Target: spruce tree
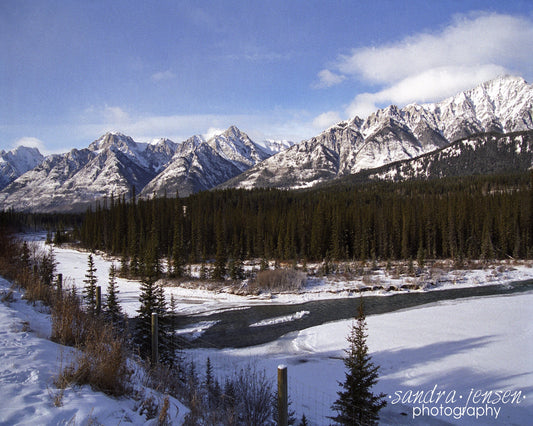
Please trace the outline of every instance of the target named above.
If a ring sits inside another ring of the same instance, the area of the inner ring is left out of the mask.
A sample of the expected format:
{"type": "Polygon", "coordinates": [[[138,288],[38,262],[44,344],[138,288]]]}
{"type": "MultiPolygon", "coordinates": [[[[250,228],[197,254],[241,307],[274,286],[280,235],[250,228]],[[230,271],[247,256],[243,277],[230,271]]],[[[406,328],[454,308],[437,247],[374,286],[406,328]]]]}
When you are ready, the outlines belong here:
{"type": "Polygon", "coordinates": [[[31,255],[29,247],[26,241],[23,242],[21,258],[22,266],[25,268],[29,269],[31,266],[31,255]]]}
{"type": "Polygon", "coordinates": [[[85,301],[87,312],[94,314],[96,310],[96,286],[97,282],[96,271],[92,254],[89,254],[88,259],[88,268],[83,281],[85,284],[83,292],[83,297],[85,301]]]}
{"type": "Polygon", "coordinates": [[[306,414],[303,414],[299,424],[298,426],[309,426],[309,424],[305,415],[306,414]]]}
{"type": "Polygon", "coordinates": [[[218,226],[216,234],[216,251],[215,260],[212,277],[215,280],[224,280],[226,273],[226,259],[227,261],[222,233],[222,232],[218,226]]]}
{"type": "Polygon", "coordinates": [[[173,354],[174,350],[171,344],[171,336],[172,331],[163,287],[161,283],[156,282],[158,272],[154,262],[150,262],[146,265],[145,274],[141,282],[139,297],[140,305],[138,310],[137,335],[137,339],[142,353],[146,354],[150,353],[151,347],[151,329],[152,313],[158,313],[158,321],[159,361],[168,365],[172,365],[174,358],[173,354]]]}
{"type": "MultiPolygon", "coordinates": [[[[173,241],[172,252],[172,275],[178,278],[182,277],[184,273],[184,268],[185,262],[183,250],[183,237],[181,227],[181,223],[176,219],[175,224],[173,241]]],[[[179,217],[179,211],[177,217],[179,217]]]]}
{"type": "Polygon", "coordinates": [[[137,333],[137,339],[142,353],[146,355],[150,353],[151,347],[151,321],[152,313],[158,313],[157,305],[158,301],[155,282],[153,276],[145,276],[141,282],[139,297],[140,306],[138,310],[137,333]]]}
{"type": "Polygon", "coordinates": [[[346,351],[344,362],[346,369],[344,382],[339,384],[342,388],[338,393],[338,398],[331,407],[338,414],[334,417],[329,417],[338,424],[345,425],[376,425],[379,418],[378,413],[386,404],[383,394],[374,395],[371,390],[372,386],[377,382],[379,366],[375,366],[371,361],[366,342],[366,321],[363,309],[363,304],[361,299],[358,316],[347,338],[350,346],[346,351]]]}
{"type": "Polygon", "coordinates": [[[105,314],[108,320],[117,325],[121,318],[121,308],[118,302],[118,295],[119,291],[117,287],[116,277],[117,271],[114,263],[112,263],[109,270],[109,280],[107,290],[107,296],[105,310],[105,314]]]}
{"type": "Polygon", "coordinates": [[[49,286],[52,285],[53,280],[56,269],[55,255],[51,246],[50,247],[49,251],[42,257],[40,266],[39,273],[42,283],[49,286]]]}

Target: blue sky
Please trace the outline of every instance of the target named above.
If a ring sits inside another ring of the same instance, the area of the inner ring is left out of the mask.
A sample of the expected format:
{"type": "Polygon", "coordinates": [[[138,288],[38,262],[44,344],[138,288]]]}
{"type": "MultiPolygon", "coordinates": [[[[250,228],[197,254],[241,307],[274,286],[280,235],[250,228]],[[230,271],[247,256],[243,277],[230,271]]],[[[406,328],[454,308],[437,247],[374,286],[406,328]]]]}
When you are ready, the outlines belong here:
{"type": "Polygon", "coordinates": [[[0,0],[0,148],[9,149],[21,144],[39,147],[43,152],[61,152],[86,146],[108,130],[124,132],[140,142],[165,136],[179,142],[195,134],[209,134],[234,124],[258,141],[266,138],[298,141],[313,136],[338,121],[358,115],[364,117],[378,107],[439,100],[504,73],[518,75],[533,82],[533,2],[529,0],[412,0],[334,1],[296,0],[200,1],[0,0]]]}

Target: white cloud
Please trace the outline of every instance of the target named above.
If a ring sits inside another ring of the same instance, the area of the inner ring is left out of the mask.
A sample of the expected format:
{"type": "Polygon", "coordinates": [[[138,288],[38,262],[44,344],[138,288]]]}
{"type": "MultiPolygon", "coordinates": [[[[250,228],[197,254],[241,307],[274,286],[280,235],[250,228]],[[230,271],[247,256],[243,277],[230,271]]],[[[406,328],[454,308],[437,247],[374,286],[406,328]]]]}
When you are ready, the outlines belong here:
{"type": "Polygon", "coordinates": [[[110,106],[106,104],[102,106],[90,106],[83,111],[80,118],[82,122],[89,123],[101,123],[107,126],[122,125],[129,122],[131,119],[129,114],[122,108],[118,106],[110,106]]]}
{"type": "Polygon", "coordinates": [[[342,120],[339,113],[335,111],[330,111],[321,114],[314,119],[312,123],[314,127],[320,130],[326,129],[342,120]]]}
{"type": "Polygon", "coordinates": [[[153,81],[158,82],[165,80],[169,80],[175,78],[175,74],[171,71],[170,70],[166,70],[166,71],[157,72],[152,75],[151,78],[153,81]]]}
{"type": "Polygon", "coordinates": [[[384,45],[355,49],[348,55],[341,56],[332,68],[332,75],[355,78],[365,83],[380,85],[376,92],[362,93],[356,96],[346,109],[348,116],[358,115],[364,118],[379,107],[394,103],[402,106],[411,102],[429,102],[438,101],[503,74],[517,74],[527,79],[533,77],[533,21],[525,17],[480,12],[473,14],[456,16],[452,23],[442,31],[431,33],[427,32],[411,36],[397,42],[384,45]]]}
{"type": "Polygon", "coordinates": [[[23,137],[19,139],[13,144],[14,149],[15,147],[21,146],[30,147],[40,149],[38,150],[42,152],[45,151],[44,143],[39,139],[34,137],[23,137]]]}
{"type": "Polygon", "coordinates": [[[404,105],[415,102],[421,103],[439,101],[449,96],[474,87],[480,83],[494,78],[507,72],[503,67],[495,65],[485,65],[476,68],[464,67],[444,67],[427,70],[416,75],[410,76],[380,91],[373,93],[364,93],[357,95],[347,108],[346,112],[350,117],[356,115],[364,118],[384,104],[404,105]]]}
{"type": "Polygon", "coordinates": [[[354,50],[351,55],[341,57],[337,65],[338,70],[343,74],[360,76],[370,82],[386,84],[404,79],[415,74],[435,68],[451,66],[475,67],[480,65],[495,64],[509,68],[518,67],[526,67],[531,73],[533,61],[530,54],[533,49],[533,22],[525,18],[498,14],[478,14],[474,16],[460,16],[448,27],[438,34],[425,33],[409,37],[397,43],[376,47],[368,47],[354,50]]]}
{"type": "Polygon", "coordinates": [[[328,69],[324,69],[318,73],[319,82],[314,87],[321,88],[330,87],[339,84],[346,79],[346,76],[339,74],[334,73],[328,69]]]}
{"type": "Polygon", "coordinates": [[[117,106],[108,106],[106,105],[103,111],[104,116],[107,121],[113,123],[127,123],[130,119],[129,114],[121,108],[117,106]]]}
{"type": "Polygon", "coordinates": [[[206,140],[208,140],[223,133],[226,129],[223,129],[211,127],[207,130],[207,132],[202,135],[206,140]]]}

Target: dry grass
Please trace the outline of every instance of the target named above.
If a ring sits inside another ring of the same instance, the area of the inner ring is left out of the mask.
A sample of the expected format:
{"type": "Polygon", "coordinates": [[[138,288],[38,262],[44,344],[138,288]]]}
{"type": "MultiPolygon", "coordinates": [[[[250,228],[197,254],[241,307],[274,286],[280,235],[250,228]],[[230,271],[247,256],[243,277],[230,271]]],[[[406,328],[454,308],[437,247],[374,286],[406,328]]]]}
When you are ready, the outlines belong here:
{"type": "Polygon", "coordinates": [[[53,287],[45,284],[31,272],[27,270],[22,270],[18,275],[15,281],[16,285],[24,289],[24,299],[35,304],[35,302],[40,301],[47,306],[50,306],[54,304],[57,296],[57,293],[53,287]]]}
{"type": "Polygon", "coordinates": [[[82,350],[77,351],[72,362],[64,368],[60,372],[54,383],[59,388],[63,388],[67,385],[90,385],[94,390],[101,391],[111,395],[120,396],[129,393],[129,381],[131,373],[127,366],[127,354],[124,341],[116,336],[115,332],[108,324],[99,329],[93,327],[89,332],[82,350]]]}
{"type": "Polygon", "coordinates": [[[169,410],[170,403],[169,402],[169,398],[170,397],[166,396],[163,402],[163,404],[159,412],[157,424],[159,426],[165,426],[170,425],[169,410]]]}
{"type": "MultiPolygon", "coordinates": [[[[52,330],[51,339],[60,344],[77,347],[73,359],[67,367],[60,366],[60,371],[54,383],[60,390],[51,396],[56,407],[62,405],[63,389],[72,384],[89,385],[94,389],[116,396],[125,395],[129,390],[129,379],[131,374],[127,366],[128,353],[125,340],[119,337],[111,325],[106,324],[99,318],[84,312],[79,299],[73,288],[65,291],[57,288],[51,283],[43,283],[37,272],[43,258],[34,253],[29,262],[22,262],[22,244],[10,235],[0,230],[0,272],[18,287],[24,289],[24,298],[31,302],[41,301],[51,308],[52,330]]],[[[12,296],[8,293],[2,297],[7,302],[12,296]]]]}
{"type": "Polygon", "coordinates": [[[61,297],[58,297],[52,307],[51,313],[52,321],[52,327],[51,340],[58,343],[69,346],[74,346],[78,347],[84,344],[87,339],[88,333],[91,326],[92,319],[83,311],[78,297],[73,289],[63,292],[61,297]]]}

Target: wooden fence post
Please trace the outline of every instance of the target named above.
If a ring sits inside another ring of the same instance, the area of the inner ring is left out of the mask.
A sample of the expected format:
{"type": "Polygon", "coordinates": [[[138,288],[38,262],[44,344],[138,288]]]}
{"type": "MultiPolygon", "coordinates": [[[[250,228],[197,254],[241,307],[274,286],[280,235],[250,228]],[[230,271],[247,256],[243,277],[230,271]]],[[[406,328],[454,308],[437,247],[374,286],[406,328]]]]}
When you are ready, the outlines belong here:
{"type": "Polygon", "coordinates": [[[102,287],[98,286],[96,288],[96,313],[98,316],[101,312],[101,288],[102,287]]]}
{"type": "Polygon", "coordinates": [[[57,288],[59,291],[63,289],[62,288],[63,277],[62,273],[59,273],[57,276],[57,288]]]}
{"type": "Polygon", "coordinates": [[[158,361],[159,354],[158,351],[158,314],[156,313],[152,313],[151,321],[152,353],[152,365],[155,365],[158,361]]]}
{"type": "Polygon", "coordinates": [[[278,368],[278,426],[288,426],[288,393],[287,370],[287,366],[283,365],[279,365],[278,368]]]}

